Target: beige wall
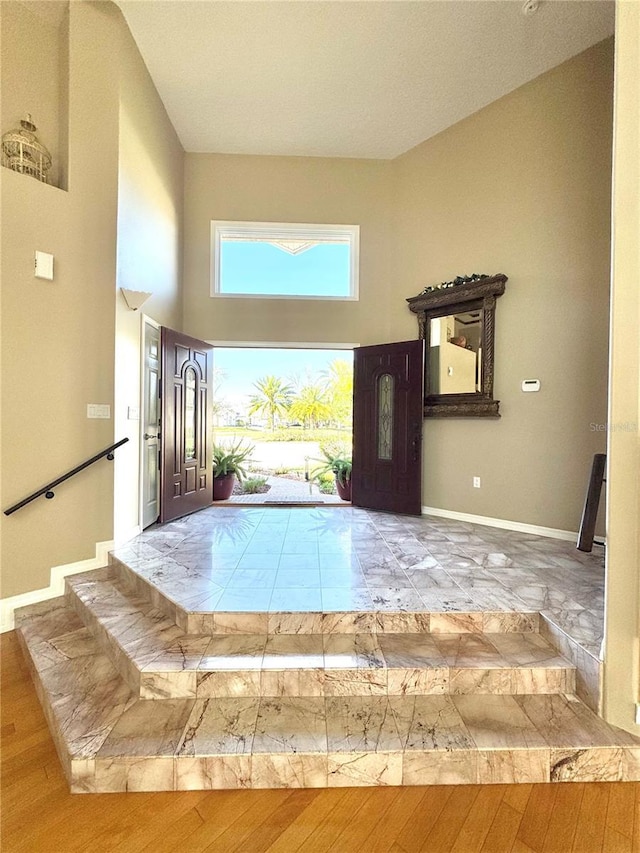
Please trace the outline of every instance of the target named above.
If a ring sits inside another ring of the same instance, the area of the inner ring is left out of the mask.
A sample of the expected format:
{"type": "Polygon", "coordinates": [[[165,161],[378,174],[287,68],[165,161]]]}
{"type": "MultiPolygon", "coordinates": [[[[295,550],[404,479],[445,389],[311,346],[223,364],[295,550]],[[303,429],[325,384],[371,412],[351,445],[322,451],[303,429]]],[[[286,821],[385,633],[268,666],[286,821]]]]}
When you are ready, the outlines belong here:
{"type": "Polygon", "coordinates": [[[640,311],[640,250],[638,240],[640,229],[640,120],[637,110],[640,99],[640,5],[629,0],[617,4],[615,117],[614,130],[613,255],[611,312],[611,340],[607,525],[607,566],[604,707],[606,719],[640,735],[640,717],[634,718],[640,699],[640,311]]]}
{"type": "Polygon", "coordinates": [[[120,292],[116,298],[115,405],[114,421],[116,438],[129,437],[130,441],[116,456],[115,471],[114,536],[116,540],[125,539],[137,531],[139,520],[139,420],[129,418],[130,408],[139,408],[141,399],[140,378],[141,311],[160,323],[178,329],[182,327],[181,266],[183,187],[183,149],[128,29],[123,26],[120,67],[122,82],[120,93],[119,157],[117,247],[117,287],[153,294],[140,312],[129,310],[120,292]]]}
{"type": "Polygon", "coordinates": [[[3,31],[1,128],[3,133],[17,126],[26,113],[30,113],[38,129],[37,136],[52,155],[52,167],[48,174],[49,183],[66,188],[66,125],[68,118],[65,107],[66,95],[63,91],[67,83],[66,47],[67,33],[66,3],[51,0],[47,5],[41,2],[3,2],[2,27],[3,31]]]}
{"type": "Polygon", "coordinates": [[[496,395],[501,401],[502,420],[430,420],[425,422],[424,503],[429,506],[576,531],[593,454],[605,450],[605,432],[591,429],[606,422],[612,83],[612,42],[606,41],[534,81],[392,162],[187,154],[185,172],[185,331],[198,337],[215,340],[382,342],[416,337],[418,328],[404,301],[427,285],[465,272],[505,272],[510,278],[505,296],[498,301],[496,395]],[[361,224],[361,301],[335,304],[210,298],[210,221],[214,219],[361,224]],[[519,388],[523,378],[540,378],[542,391],[524,395],[519,388]],[[472,489],[472,476],[481,476],[482,489],[472,489]]]}
{"type": "MultiPolygon", "coordinates": [[[[1,168],[2,226],[2,505],[3,509],[108,445],[113,439],[113,421],[86,419],[87,402],[113,404],[115,242],[117,191],[118,111],[117,20],[110,5],[73,3],[70,10],[69,193],[1,168]],[[55,279],[52,283],[33,278],[33,261],[35,249],[55,254],[55,279]]],[[[0,515],[2,542],[2,597],[49,585],[50,567],[94,556],[96,542],[112,538],[113,472],[105,460],[60,487],[52,502],[42,498],[8,518],[0,515]]],[[[11,90],[15,68],[2,63],[2,92],[11,90]]],[[[21,31],[19,49],[29,50],[29,34],[21,31]]],[[[0,4],[4,37],[5,13],[13,8],[11,1],[0,4]]]]}
{"type": "MultiPolygon", "coordinates": [[[[97,542],[112,540],[114,533],[114,466],[118,485],[116,527],[119,533],[137,523],[137,421],[127,421],[127,405],[139,406],[139,314],[126,310],[117,286],[154,292],[146,307],[160,322],[181,326],[180,253],[182,206],[182,151],[119,11],[112,3],[72,2],[69,11],[69,192],[64,192],[2,168],[2,508],[7,506],[127,434],[133,441],[116,456],[115,466],[103,460],[59,488],[54,501],[39,500],[8,518],[0,516],[2,543],[1,597],[5,598],[49,585],[51,567],[94,557],[97,542]],[[55,282],[33,279],[33,251],[49,251],[55,255],[55,282]],[[108,403],[112,408],[111,420],[87,420],[86,403],[108,403]]],[[[10,27],[18,2],[1,2],[3,51],[31,51],[29,29],[10,27]]],[[[2,93],[12,90],[18,69],[2,62],[2,93]]]]}
{"type": "Polygon", "coordinates": [[[392,339],[393,333],[386,313],[387,295],[393,268],[392,165],[388,161],[187,154],[185,160],[185,225],[184,312],[185,332],[207,340],[239,341],[372,343],[392,339]],[[322,302],[303,300],[242,300],[210,296],[210,224],[213,219],[360,225],[360,300],[356,302],[322,302]]]}
{"type": "Polygon", "coordinates": [[[506,292],[497,302],[495,397],[501,401],[501,420],[426,420],[424,427],[424,505],[573,531],[579,523],[592,455],[605,450],[605,432],[593,432],[590,425],[606,423],[612,88],[612,43],[609,39],[510,94],[398,159],[398,264],[387,306],[396,338],[414,336],[416,329],[403,304],[403,297],[418,293],[424,286],[467,273],[505,273],[509,276],[506,292]],[[524,395],[519,387],[523,378],[540,378],[541,392],[524,395]],[[472,476],[481,476],[482,489],[472,489],[472,476]]]}

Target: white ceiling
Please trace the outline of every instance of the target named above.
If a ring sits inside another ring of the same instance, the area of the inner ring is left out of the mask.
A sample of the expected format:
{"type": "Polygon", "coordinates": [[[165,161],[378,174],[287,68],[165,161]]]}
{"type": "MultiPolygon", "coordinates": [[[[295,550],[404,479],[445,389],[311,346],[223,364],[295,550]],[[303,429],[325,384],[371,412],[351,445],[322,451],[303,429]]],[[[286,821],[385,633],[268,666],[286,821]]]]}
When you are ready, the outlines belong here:
{"type": "Polygon", "coordinates": [[[614,4],[605,0],[540,0],[538,12],[528,17],[522,13],[523,0],[257,0],[117,0],[186,151],[199,152],[378,158],[393,158],[611,34],[614,27],[614,4]]]}

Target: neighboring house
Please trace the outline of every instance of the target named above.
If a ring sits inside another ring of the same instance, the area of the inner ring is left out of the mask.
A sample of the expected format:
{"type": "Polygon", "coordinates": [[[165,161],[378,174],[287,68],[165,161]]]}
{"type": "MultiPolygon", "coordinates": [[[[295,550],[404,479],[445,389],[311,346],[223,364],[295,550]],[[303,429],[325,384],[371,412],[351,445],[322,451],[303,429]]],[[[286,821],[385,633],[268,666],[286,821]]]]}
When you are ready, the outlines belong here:
{"type": "MultiPolygon", "coordinates": [[[[59,189],[2,169],[2,239],[3,507],[122,436],[133,438],[118,454],[113,468],[105,461],[65,485],[53,502],[40,501],[2,522],[2,598],[8,599],[50,586],[50,568],[92,558],[99,544],[124,539],[138,531],[138,423],[129,416],[140,400],[140,315],[128,309],[118,288],[152,292],[143,311],[160,323],[209,340],[377,343],[418,336],[405,300],[427,285],[465,272],[507,273],[510,282],[498,305],[495,397],[501,400],[501,421],[426,421],[423,503],[428,507],[564,530],[577,528],[592,455],[606,450],[608,374],[612,396],[611,423],[638,421],[638,353],[637,234],[637,111],[638,8],[622,1],[617,36],[617,122],[613,138],[614,40],[603,41],[392,161],[184,153],[118,8],[110,3],[71,2],[71,5],[1,2],[3,132],[26,103],[40,124],[57,129],[42,136],[54,155],[59,189]],[[293,312],[209,296],[209,235],[211,219],[360,224],[361,231],[360,301],[341,305],[296,305],[293,312]],[[612,137],[616,159],[612,359],[609,363],[612,137]],[[55,255],[54,282],[33,279],[33,254],[37,249],[55,255]],[[87,403],[110,404],[113,418],[86,420],[87,403]],[[540,378],[542,394],[522,395],[521,379],[540,378]],[[483,490],[470,489],[472,474],[482,476],[483,490]]],[[[606,709],[609,719],[631,730],[638,696],[639,523],[637,434],[618,431],[611,438],[606,709]]]]}

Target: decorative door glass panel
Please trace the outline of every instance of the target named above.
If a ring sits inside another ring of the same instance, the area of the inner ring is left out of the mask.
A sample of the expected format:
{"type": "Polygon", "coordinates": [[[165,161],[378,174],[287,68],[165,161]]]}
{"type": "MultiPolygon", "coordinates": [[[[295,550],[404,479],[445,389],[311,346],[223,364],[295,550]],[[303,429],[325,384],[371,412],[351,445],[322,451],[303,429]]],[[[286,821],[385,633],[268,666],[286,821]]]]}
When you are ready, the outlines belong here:
{"type": "Polygon", "coordinates": [[[378,458],[384,460],[392,460],[393,425],[393,411],[394,377],[389,374],[382,374],[378,380],[378,458]]]}
{"type": "Polygon", "coordinates": [[[194,459],[196,455],[195,449],[196,423],[196,374],[193,367],[188,367],[185,372],[185,459],[194,459]]]}

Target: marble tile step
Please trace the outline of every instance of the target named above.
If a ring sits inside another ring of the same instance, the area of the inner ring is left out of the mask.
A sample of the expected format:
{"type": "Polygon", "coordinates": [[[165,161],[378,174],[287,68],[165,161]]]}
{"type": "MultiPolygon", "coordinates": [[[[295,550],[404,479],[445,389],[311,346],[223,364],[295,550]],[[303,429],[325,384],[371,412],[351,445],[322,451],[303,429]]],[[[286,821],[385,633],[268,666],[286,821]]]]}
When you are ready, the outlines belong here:
{"type": "Polygon", "coordinates": [[[16,615],[19,636],[73,792],[188,790],[251,787],[299,787],[640,780],[640,739],[603,722],[573,695],[476,695],[188,698],[145,701],[134,696],[78,617],[61,598],[23,609],[16,615]]]}
{"type": "Polygon", "coordinates": [[[96,579],[94,573],[67,578],[67,598],[123,678],[141,698],[151,699],[255,696],[316,696],[349,695],[575,693],[575,667],[537,633],[445,633],[273,634],[245,634],[195,635],[185,633],[145,599],[126,592],[119,581],[104,573],[96,579]]]}
{"type": "MultiPolygon", "coordinates": [[[[166,556],[155,559],[140,559],[138,564],[131,566],[111,553],[110,564],[124,584],[137,594],[149,599],[154,606],[190,634],[252,633],[265,634],[388,632],[462,632],[479,633],[539,632],[539,615],[537,611],[476,610],[472,611],[458,609],[455,603],[437,609],[413,611],[389,601],[375,606],[358,599],[357,590],[336,590],[330,605],[321,611],[315,606],[302,606],[298,600],[290,610],[271,601],[267,610],[263,605],[252,607],[245,603],[246,591],[236,597],[232,610],[221,606],[223,587],[210,577],[204,577],[166,556]]],[[[284,590],[285,597],[293,603],[297,590],[284,590]]]]}

